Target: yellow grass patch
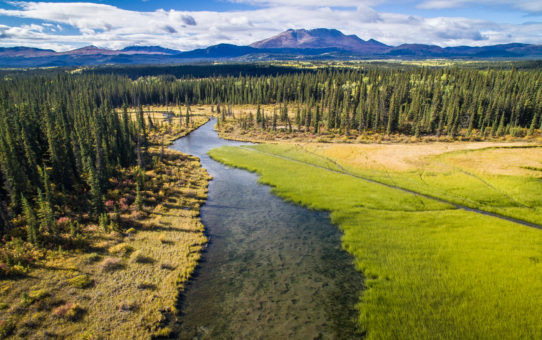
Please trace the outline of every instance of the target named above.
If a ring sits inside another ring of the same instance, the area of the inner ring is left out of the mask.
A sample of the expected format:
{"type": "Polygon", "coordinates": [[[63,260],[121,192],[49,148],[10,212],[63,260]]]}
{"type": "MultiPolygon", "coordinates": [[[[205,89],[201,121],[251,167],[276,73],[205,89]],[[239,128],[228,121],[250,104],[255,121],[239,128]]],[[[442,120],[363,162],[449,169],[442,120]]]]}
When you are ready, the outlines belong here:
{"type": "Polygon", "coordinates": [[[522,143],[467,142],[441,143],[435,142],[433,143],[398,144],[302,144],[306,150],[335,160],[342,164],[368,169],[376,170],[409,171],[422,169],[432,163],[429,157],[459,151],[485,150],[483,152],[469,153],[462,153],[447,158],[448,162],[467,168],[481,170],[496,174],[510,174],[513,170],[516,175],[519,171],[526,172],[520,166],[541,166],[542,154],[542,149],[530,149],[526,152],[515,149],[502,149],[484,150],[490,148],[505,147],[527,145],[533,145],[522,143]]]}

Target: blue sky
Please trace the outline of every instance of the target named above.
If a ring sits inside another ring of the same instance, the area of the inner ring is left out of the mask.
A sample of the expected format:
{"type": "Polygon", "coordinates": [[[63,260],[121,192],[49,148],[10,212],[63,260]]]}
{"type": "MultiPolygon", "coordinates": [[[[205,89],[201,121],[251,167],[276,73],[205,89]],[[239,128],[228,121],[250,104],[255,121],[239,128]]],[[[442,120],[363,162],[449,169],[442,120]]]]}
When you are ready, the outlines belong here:
{"type": "Polygon", "coordinates": [[[220,43],[230,43],[244,45],[272,36],[290,28],[336,28],[347,34],[355,34],[364,39],[375,39],[390,45],[398,45],[404,43],[423,43],[444,46],[471,45],[475,46],[515,42],[542,44],[542,0],[396,0],[221,0],[205,1],[183,0],[129,0],[76,2],[63,0],[35,1],[10,1],[0,0],[0,46],[28,46],[66,50],[89,45],[117,49],[132,45],[156,45],[183,50],[188,50],[220,43]]]}

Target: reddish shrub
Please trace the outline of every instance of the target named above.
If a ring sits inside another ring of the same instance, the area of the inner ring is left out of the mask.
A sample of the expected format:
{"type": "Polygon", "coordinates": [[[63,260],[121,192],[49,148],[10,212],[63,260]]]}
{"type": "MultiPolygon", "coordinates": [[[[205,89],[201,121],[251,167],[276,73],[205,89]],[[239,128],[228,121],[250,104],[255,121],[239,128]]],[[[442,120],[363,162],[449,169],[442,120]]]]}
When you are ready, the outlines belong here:
{"type": "Polygon", "coordinates": [[[124,197],[119,200],[119,206],[121,210],[125,211],[129,209],[129,204],[127,198],[124,197]]]}
{"type": "Polygon", "coordinates": [[[73,303],[70,302],[58,307],[53,310],[53,315],[56,317],[63,318],[69,320],[74,321],[81,317],[81,314],[82,316],[84,310],[77,304],[73,303]]]}
{"type": "Polygon", "coordinates": [[[108,200],[105,202],[105,206],[108,210],[112,210],[114,208],[115,204],[116,203],[112,200],[108,200]]]}
{"type": "Polygon", "coordinates": [[[57,224],[59,227],[63,227],[67,225],[71,222],[71,218],[67,217],[61,217],[57,220],[57,224]]]}

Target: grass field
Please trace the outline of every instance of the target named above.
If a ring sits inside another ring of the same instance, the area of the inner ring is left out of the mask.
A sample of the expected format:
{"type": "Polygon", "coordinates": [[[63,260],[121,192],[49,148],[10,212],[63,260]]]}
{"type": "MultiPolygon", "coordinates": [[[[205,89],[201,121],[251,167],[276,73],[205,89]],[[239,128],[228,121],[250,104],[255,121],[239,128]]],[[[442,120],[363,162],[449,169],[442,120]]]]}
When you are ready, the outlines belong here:
{"type": "MultiPolygon", "coordinates": [[[[450,205],[363,180],[339,172],[346,171],[399,185],[405,185],[419,175],[420,164],[430,164],[430,175],[426,173],[420,178],[435,176],[434,182],[425,181],[424,188],[437,196],[455,185],[455,196],[496,209],[500,212],[526,208],[505,205],[510,203],[494,190],[484,189],[473,198],[467,191],[477,191],[479,181],[465,181],[465,176],[454,174],[454,170],[460,173],[471,172],[493,186],[507,190],[526,181],[518,190],[517,198],[532,205],[535,212],[529,218],[537,215],[540,207],[536,193],[541,192],[536,171],[523,168],[511,170],[506,175],[501,173],[510,158],[503,157],[496,149],[465,151],[465,145],[452,150],[427,147],[427,152],[405,154],[406,150],[387,151],[403,155],[403,162],[382,156],[382,150],[374,153],[347,145],[330,145],[312,144],[299,146],[285,145],[262,145],[238,148],[227,147],[210,151],[213,158],[226,164],[258,172],[262,183],[271,185],[275,193],[288,200],[311,208],[330,211],[332,219],[344,232],[343,245],[354,256],[356,265],[366,276],[365,289],[359,301],[360,325],[370,339],[533,339],[542,337],[542,326],[538,316],[542,314],[542,231],[496,218],[457,209],[450,205]],[[469,163],[461,157],[468,152],[480,153],[479,162],[502,160],[500,167],[487,166],[485,171],[473,172],[478,165],[469,163]],[[361,158],[367,158],[370,166],[355,162],[361,158]]],[[[537,160],[539,149],[526,149],[528,153],[535,150],[532,159],[537,160]]]]}
{"type": "Polygon", "coordinates": [[[177,317],[178,296],[197,265],[201,251],[207,241],[202,224],[199,219],[199,207],[206,199],[209,176],[197,158],[169,150],[164,150],[162,160],[158,161],[162,153],[160,143],[168,144],[172,139],[185,134],[208,120],[203,117],[196,117],[189,127],[165,124],[150,133],[149,137],[153,145],[148,152],[155,163],[147,168],[142,195],[142,210],[138,212],[134,201],[138,174],[135,168],[124,169],[114,178],[110,179],[112,188],[106,195],[106,207],[111,216],[113,206],[118,207],[119,219],[118,225],[101,226],[91,223],[81,226],[80,245],[69,249],[39,250],[27,249],[28,244],[13,241],[9,246],[2,244],[3,255],[8,251],[22,258],[35,255],[36,261],[25,268],[25,274],[0,281],[0,338],[31,339],[60,338],[79,339],[148,339],[154,336],[168,335],[171,331],[167,325],[177,317]]]}

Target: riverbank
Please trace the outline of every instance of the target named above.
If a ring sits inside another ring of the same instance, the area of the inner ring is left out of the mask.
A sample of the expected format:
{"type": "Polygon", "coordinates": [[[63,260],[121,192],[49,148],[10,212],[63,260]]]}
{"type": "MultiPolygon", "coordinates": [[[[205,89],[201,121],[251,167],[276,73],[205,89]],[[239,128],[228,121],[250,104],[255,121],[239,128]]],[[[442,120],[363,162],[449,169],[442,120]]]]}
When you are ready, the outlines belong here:
{"type": "MultiPolygon", "coordinates": [[[[542,282],[539,245],[542,241],[542,235],[539,230],[495,218],[456,209],[452,206],[325,169],[341,170],[335,160],[284,145],[261,145],[252,147],[215,149],[210,153],[213,158],[226,164],[258,172],[261,176],[260,182],[271,185],[274,192],[287,200],[315,209],[330,211],[333,222],[343,230],[342,244],[356,259],[356,267],[365,274],[367,288],[361,295],[358,307],[360,313],[359,322],[369,339],[408,338],[431,338],[464,339],[483,338],[530,339],[542,336],[542,327],[536,317],[542,310],[542,282]]],[[[467,184],[457,181],[462,186],[461,193],[466,194],[467,184]]],[[[529,193],[538,187],[532,187],[523,198],[532,197],[529,193]]],[[[390,182],[396,178],[393,172],[388,174],[390,182]]],[[[335,149],[326,156],[338,155],[335,149]]],[[[375,169],[364,169],[367,174],[375,169]]],[[[451,178],[448,185],[458,178],[451,178]]],[[[360,159],[353,154],[351,159],[360,159]]],[[[436,177],[446,175],[446,171],[436,177]]]]}
{"type": "Polygon", "coordinates": [[[163,124],[149,132],[149,146],[146,169],[142,174],[137,168],[123,169],[111,180],[111,188],[105,196],[109,222],[98,224],[78,224],[80,236],[75,236],[76,242],[72,247],[53,250],[27,249],[28,245],[14,240],[3,245],[4,251],[18,257],[33,256],[35,260],[22,268],[19,275],[0,281],[1,309],[0,337],[39,339],[50,337],[90,339],[115,338],[132,338],[143,339],[155,336],[167,336],[171,331],[167,326],[177,315],[177,300],[180,292],[194,270],[207,241],[199,217],[199,208],[205,202],[209,177],[197,158],[164,148],[168,142],[187,134],[207,121],[207,117],[194,117],[189,124],[163,124]],[[138,198],[136,185],[140,180],[143,184],[138,198]]]}
{"type": "Polygon", "coordinates": [[[226,139],[246,142],[267,143],[320,143],[343,144],[398,144],[431,143],[474,142],[487,142],[500,143],[504,142],[527,143],[542,143],[542,132],[539,128],[532,131],[526,128],[517,128],[513,134],[503,135],[473,130],[469,134],[465,128],[460,128],[456,135],[444,134],[416,134],[412,131],[407,131],[391,133],[381,130],[370,129],[361,131],[354,128],[347,131],[343,128],[328,128],[324,122],[320,122],[316,127],[310,118],[305,119],[299,114],[307,108],[292,103],[287,104],[252,105],[248,104],[225,106],[218,113],[215,106],[197,106],[201,110],[205,110],[217,116],[219,120],[217,128],[220,137],[226,139]]]}

